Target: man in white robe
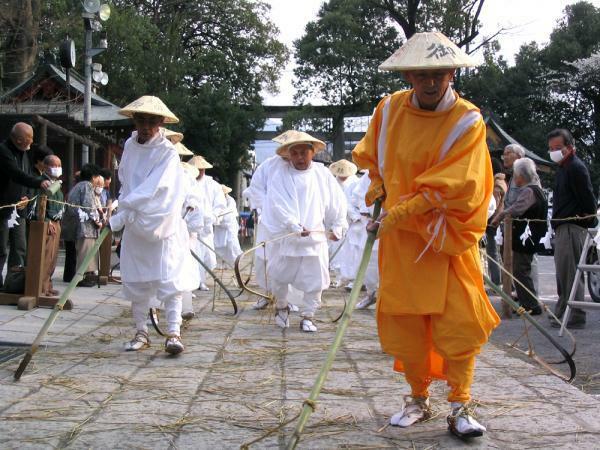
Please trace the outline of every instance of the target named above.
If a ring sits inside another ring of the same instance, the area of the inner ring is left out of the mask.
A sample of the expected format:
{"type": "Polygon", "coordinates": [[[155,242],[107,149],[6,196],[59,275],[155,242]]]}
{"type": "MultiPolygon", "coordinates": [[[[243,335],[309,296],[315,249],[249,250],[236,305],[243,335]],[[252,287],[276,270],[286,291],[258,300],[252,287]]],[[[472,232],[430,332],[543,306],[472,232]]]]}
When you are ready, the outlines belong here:
{"type": "Polygon", "coordinates": [[[238,220],[239,216],[235,199],[228,194],[233,190],[229,187],[221,184],[223,194],[227,205],[225,211],[220,214],[219,221],[214,227],[215,241],[215,248],[216,252],[221,259],[226,262],[229,267],[233,267],[236,259],[242,252],[239,242],[238,233],[239,235],[239,224],[238,220]]]}
{"type": "MultiPolygon", "coordinates": [[[[251,209],[256,211],[258,221],[254,224],[257,228],[256,237],[256,243],[268,241],[272,238],[271,234],[268,229],[264,226],[262,219],[262,215],[265,199],[267,195],[271,177],[282,167],[284,167],[289,163],[281,156],[277,154],[268,158],[259,165],[252,176],[249,187],[245,189],[243,194],[249,201],[251,209]]],[[[266,244],[266,248],[257,249],[254,253],[254,259],[255,279],[258,286],[263,290],[270,293],[272,289],[268,285],[268,280],[266,276],[266,260],[265,255],[271,254],[279,243],[274,242],[266,244]]],[[[260,310],[266,308],[269,303],[265,298],[259,298],[252,309],[260,310]]]]}
{"type": "MultiPolygon", "coordinates": [[[[197,155],[189,160],[189,163],[199,169],[199,175],[196,181],[196,187],[199,195],[204,201],[203,209],[205,212],[205,226],[197,233],[198,241],[196,247],[196,253],[211,271],[217,264],[214,239],[214,226],[220,222],[221,218],[227,207],[226,200],[223,195],[221,185],[210,176],[205,174],[205,170],[214,167],[201,156],[197,155]]],[[[203,291],[210,290],[206,284],[206,270],[200,265],[199,270],[201,279],[199,289],[203,291]]]]}
{"type": "Polygon", "coordinates": [[[316,332],[317,328],[312,320],[320,302],[322,291],[328,287],[330,282],[327,237],[338,241],[347,227],[345,203],[343,193],[335,179],[325,166],[311,160],[315,153],[324,150],[325,143],[303,132],[292,131],[287,133],[286,138],[277,150],[278,155],[285,155],[288,159],[288,163],[280,168],[270,179],[263,212],[263,223],[273,237],[288,236],[279,240],[280,244],[270,255],[267,264],[267,274],[276,302],[275,323],[283,329],[289,327],[289,315],[288,294],[290,286],[302,292],[303,296],[300,314],[302,318],[300,325],[301,330],[307,332],[316,332]]]}
{"type": "Polygon", "coordinates": [[[149,346],[147,319],[150,299],[155,296],[165,305],[168,336],[165,343],[165,351],[171,354],[181,353],[184,349],[180,336],[182,292],[191,289],[185,267],[190,267],[189,236],[181,213],[186,195],[183,175],[178,156],[173,144],[160,133],[159,127],[166,122],[177,123],[179,119],[156,97],[144,96],[120,110],[120,114],[133,118],[136,129],[126,142],[118,174],[121,185],[118,213],[110,218],[111,228],[116,231],[124,229],[121,244],[121,273],[124,294],[132,303],[132,312],[137,331],[135,337],[125,345],[126,350],[139,350],[149,346]]]}
{"type": "Polygon", "coordinates": [[[342,240],[335,242],[330,241],[329,248],[330,255],[336,255],[330,264],[330,268],[338,273],[340,278],[337,284],[338,287],[346,286],[351,289],[352,285],[360,259],[361,250],[360,245],[361,230],[360,215],[350,207],[352,193],[359,179],[356,175],[357,169],[355,164],[345,159],[341,159],[331,164],[329,168],[343,190],[347,208],[347,218],[349,225],[348,231],[342,240]]]}
{"type": "MultiPolygon", "coordinates": [[[[350,208],[353,210],[353,215],[358,215],[360,226],[360,248],[356,270],[357,271],[368,236],[366,227],[373,214],[373,206],[367,207],[365,200],[365,196],[369,188],[371,181],[368,175],[368,170],[363,175],[355,185],[352,192],[350,208]]],[[[375,240],[370,259],[365,274],[364,282],[366,289],[366,296],[359,301],[356,306],[357,309],[366,309],[370,306],[376,303],[377,290],[379,286],[378,249],[379,240],[375,240]]]]}

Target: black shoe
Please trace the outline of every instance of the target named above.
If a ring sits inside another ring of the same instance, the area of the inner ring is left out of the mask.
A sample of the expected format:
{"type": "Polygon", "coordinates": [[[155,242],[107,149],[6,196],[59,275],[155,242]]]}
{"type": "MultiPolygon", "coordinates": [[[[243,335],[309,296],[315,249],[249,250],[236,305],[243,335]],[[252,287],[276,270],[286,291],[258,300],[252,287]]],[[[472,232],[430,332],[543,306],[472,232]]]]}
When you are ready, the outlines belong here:
{"type": "Polygon", "coordinates": [[[89,278],[84,278],[84,279],[77,283],[77,287],[92,287],[96,285],[97,284],[96,280],[89,278]]]}
{"type": "Polygon", "coordinates": [[[533,316],[541,315],[542,313],[542,309],[540,306],[536,306],[528,310],[530,315],[533,316]]]}
{"type": "MultiPolygon", "coordinates": [[[[586,322],[584,321],[579,320],[573,321],[570,320],[567,324],[566,328],[571,329],[584,329],[586,325],[586,322]]],[[[560,328],[561,324],[555,320],[551,318],[550,323],[551,327],[556,328],[560,328]]]]}

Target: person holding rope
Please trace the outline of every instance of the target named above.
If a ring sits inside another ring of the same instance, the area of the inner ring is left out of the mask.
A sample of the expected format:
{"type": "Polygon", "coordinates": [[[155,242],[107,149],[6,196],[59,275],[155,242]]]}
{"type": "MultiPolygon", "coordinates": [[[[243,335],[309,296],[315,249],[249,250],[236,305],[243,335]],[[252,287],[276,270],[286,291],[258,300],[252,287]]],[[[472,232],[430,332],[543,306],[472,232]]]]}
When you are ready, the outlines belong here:
{"type": "Polygon", "coordinates": [[[512,221],[513,276],[521,283],[515,283],[518,303],[532,315],[541,315],[542,309],[536,300],[537,294],[531,274],[534,254],[544,248],[540,241],[545,236],[547,229],[547,199],[541,187],[540,181],[536,171],[535,163],[529,158],[518,158],[514,163],[511,184],[513,183],[518,189],[519,194],[510,206],[494,217],[492,225],[496,227],[508,216],[518,219],[512,221]],[[527,219],[536,219],[529,223],[527,219]]]}
{"type": "Polygon", "coordinates": [[[158,129],[165,123],[178,123],[178,119],[158,97],[143,96],[120,110],[120,114],[132,118],[136,129],[125,144],[118,175],[121,184],[118,213],[110,218],[110,226],[115,232],[124,229],[121,244],[120,264],[124,295],[132,302],[132,312],[137,332],[133,339],[125,345],[125,350],[138,351],[149,346],[147,322],[150,299],[155,296],[165,306],[168,337],[165,342],[165,352],[174,355],[183,352],[185,347],[181,339],[180,328],[182,321],[182,293],[197,288],[189,282],[186,269],[192,265],[189,249],[189,235],[182,213],[187,193],[184,176],[177,152],[173,145],[158,129]]]}
{"type": "Polygon", "coordinates": [[[25,209],[28,200],[27,193],[27,188],[34,189],[47,189],[51,182],[43,177],[31,175],[31,163],[27,154],[33,142],[33,128],[28,124],[19,121],[12,128],[8,138],[0,144],[0,206],[4,206],[0,211],[0,288],[3,284],[2,274],[8,256],[8,267],[25,265],[27,242],[25,222],[25,209]],[[16,226],[9,228],[8,221],[16,210],[16,226]],[[17,205],[12,207],[6,207],[9,205],[17,205]]]}
{"type": "Polygon", "coordinates": [[[476,65],[473,60],[441,33],[417,33],[380,66],[380,70],[400,71],[413,89],[395,92],[383,99],[377,107],[366,134],[353,151],[354,160],[360,168],[369,170],[371,185],[365,197],[367,205],[383,199],[384,212],[368,227],[372,230],[379,228],[380,285],[377,306],[377,325],[382,349],[395,358],[395,369],[404,373],[411,390],[400,409],[390,420],[391,425],[406,427],[430,417],[429,386],[433,378],[446,380],[450,387],[448,425],[449,432],[462,438],[479,437],[487,430],[475,418],[470,402],[470,388],[473,381],[475,358],[500,320],[485,293],[478,244],[485,230],[493,183],[492,169],[486,141],[486,127],[478,108],[460,97],[451,87],[456,68],[476,65]]]}
{"type": "Polygon", "coordinates": [[[289,160],[270,179],[270,185],[265,199],[262,217],[263,223],[273,237],[290,236],[280,240],[280,244],[268,253],[267,274],[276,302],[275,324],[282,328],[288,328],[290,309],[287,296],[291,287],[303,292],[300,329],[305,332],[317,332],[313,319],[315,312],[320,304],[322,291],[330,285],[327,239],[339,240],[347,227],[345,200],[341,189],[333,176],[323,164],[312,161],[314,154],[325,149],[325,143],[306,133],[292,130],[287,133],[276,152],[289,160]]]}
{"type": "Polygon", "coordinates": [[[335,287],[344,287],[350,290],[359,264],[362,251],[360,239],[363,228],[360,223],[360,216],[350,205],[352,191],[360,179],[356,176],[357,168],[355,164],[345,159],[341,159],[333,163],[329,167],[330,171],[335,177],[344,193],[347,207],[347,218],[349,227],[344,240],[336,241],[329,241],[329,255],[337,254],[334,261],[333,258],[330,263],[330,268],[336,271],[340,277],[335,287]]]}
{"type": "MultiPolygon", "coordinates": [[[[205,216],[205,226],[198,234],[198,241],[196,245],[196,252],[209,269],[214,269],[217,265],[216,255],[214,251],[215,243],[214,227],[221,222],[221,214],[226,211],[227,207],[226,197],[223,194],[221,185],[210,176],[205,174],[206,169],[214,167],[200,155],[196,155],[187,162],[194,166],[199,170],[199,174],[196,180],[196,187],[198,194],[204,201],[202,208],[205,216]]],[[[200,285],[195,287],[202,291],[210,290],[206,284],[206,272],[204,268],[200,266],[200,285]]]]}
{"type": "MultiPolygon", "coordinates": [[[[559,320],[563,317],[574,281],[577,268],[584,244],[586,235],[586,229],[596,226],[597,205],[588,169],[580,158],[576,154],[574,139],[569,131],[565,129],[555,129],[548,134],[549,157],[558,165],[553,194],[553,204],[552,225],[555,231],[554,251],[557,291],[559,298],[554,311],[559,320]]],[[[566,328],[580,329],[584,328],[586,323],[586,312],[579,308],[572,308],[566,328]]],[[[584,301],[585,288],[583,277],[581,277],[573,301],[584,301]]],[[[560,323],[551,319],[551,326],[560,328],[560,323]]]]}

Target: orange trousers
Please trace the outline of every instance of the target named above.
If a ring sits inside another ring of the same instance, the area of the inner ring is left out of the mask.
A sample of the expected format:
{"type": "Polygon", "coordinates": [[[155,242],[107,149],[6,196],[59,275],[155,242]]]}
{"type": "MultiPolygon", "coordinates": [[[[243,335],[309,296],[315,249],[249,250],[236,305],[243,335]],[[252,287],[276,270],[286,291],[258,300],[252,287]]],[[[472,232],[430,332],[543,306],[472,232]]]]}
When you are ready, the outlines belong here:
{"type": "Polygon", "coordinates": [[[487,316],[487,305],[480,304],[488,300],[484,298],[473,300],[466,296],[447,300],[443,314],[421,315],[394,315],[377,311],[378,331],[382,348],[384,352],[396,358],[394,369],[405,373],[406,379],[411,387],[413,397],[429,397],[428,388],[433,378],[447,380],[450,390],[448,402],[468,402],[470,398],[470,389],[473,379],[476,356],[486,342],[493,327],[487,320],[479,320],[487,316]]]}

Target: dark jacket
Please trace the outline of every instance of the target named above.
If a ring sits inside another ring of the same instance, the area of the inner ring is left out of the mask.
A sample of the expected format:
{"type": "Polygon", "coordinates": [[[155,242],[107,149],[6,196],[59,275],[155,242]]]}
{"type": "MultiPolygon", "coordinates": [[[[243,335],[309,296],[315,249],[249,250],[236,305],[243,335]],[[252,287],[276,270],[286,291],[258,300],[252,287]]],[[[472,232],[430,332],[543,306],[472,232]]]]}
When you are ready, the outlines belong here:
{"type": "MultiPolygon", "coordinates": [[[[35,189],[39,189],[44,178],[31,175],[31,164],[28,155],[16,147],[9,138],[5,141],[0,144],[0,205],[4,205],[17,203],[22,197],[28,194],[28,188],[35,189]]],[[[0,209],[0,220],[9,218],[12,212],[11,208],[0,209]]]]}
{"type": "MultiPolygon", "coordinates": [[[[574,154],[567,158],[557,169],[553,197],[553,210],[552,219],[558,219],[571,217],[592,215],[596,214],[597,206],[588,170],[584,163],[574,154]]],[[[573,223],[586,228],[594,227],[596,223],[596,218],[583,220],[577,219],[566,221],[553,221],[552,224],[554,229],[565,223],[573,223]]]]}
{"type": "MultiPolygon", "coordinates": [[[[64,196],[60,188],[56,193],[49,195],[40,189],[35,194],[39,195],[46,194],[47,196],[46,212],[45,221],[61,221],[62,219],[65,207],[63,203],[64,201],[64,196]]],[[[29,219],[34,220],[39,220],[37,216],[38,199],[37,199],[30,203],[30,211],[28,215],[29,219]]],[[[48,175],[44,173],[42,178],[46,180],[53,181],[48,175]]]]}
{"type": "Polygon", "coordinates": [[[535,203],[520,216],[512,222],[512,247],[513,251],[523,253],[533,254],[543,250],[544,248],[543,244],[540,244],[540,239],[544,237],[547,231],[547,200],[545,195],[540,187],[535,185],[529,185],[520,189],[531,189],[535,196],[535,203]],[[529,222],[529,227],[532,235],[526,240],[524,245],[520,237],[524,233],[528,222],[521,219],[532,219],[543,220],[543,222],[535,221],[529,222]]]}

